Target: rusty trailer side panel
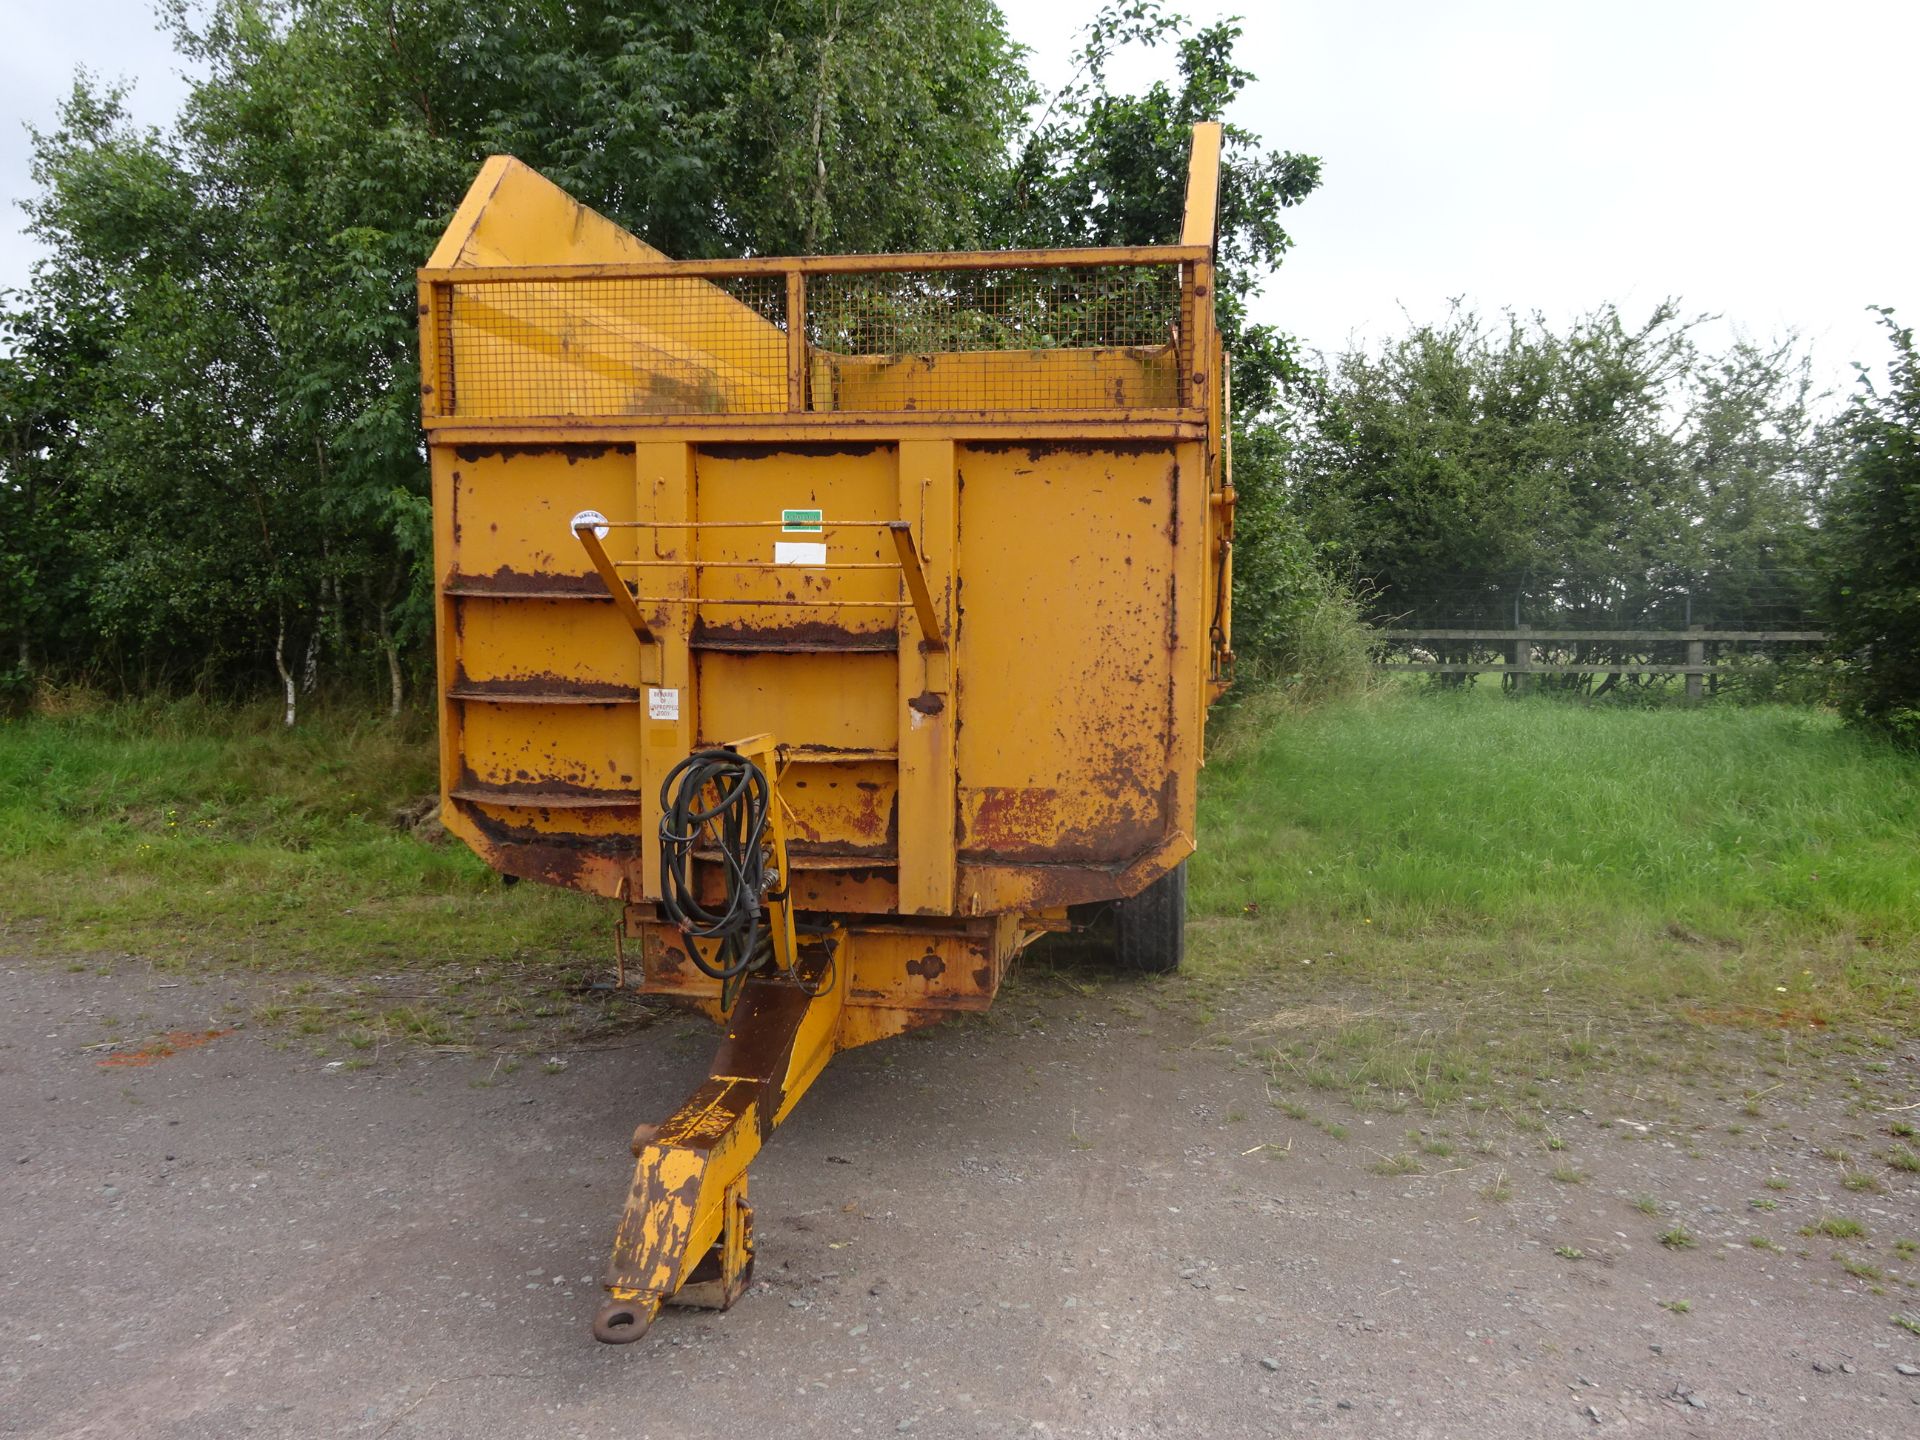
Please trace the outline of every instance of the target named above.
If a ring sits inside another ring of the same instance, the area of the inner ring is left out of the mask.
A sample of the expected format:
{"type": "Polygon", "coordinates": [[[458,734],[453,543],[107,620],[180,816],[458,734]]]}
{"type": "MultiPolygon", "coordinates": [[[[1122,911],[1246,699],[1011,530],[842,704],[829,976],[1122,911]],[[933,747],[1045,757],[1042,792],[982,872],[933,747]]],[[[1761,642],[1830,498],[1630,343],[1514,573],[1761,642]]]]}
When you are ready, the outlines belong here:
{"type": "Polygon", "coordinates": [[[1198,442],[977,443],[820,445],[650,443],[643,446],[435,446],[436,485],[450,520],[441,573],[447,819],[454,830],[505,872],[641,902],[660,895],[643,843],[663,768],[695,747],[766,729],[782,738],[781,796],[793,814],[795,862],[821,875],[818,908],[873,914],[995,914],[1112,897],[1143,884],[1190,849],[1204,641],[1201,545],[1208,510],[1204,451],[1198,442]],[[929,517],[953,539],[927,549],[936,609],[956,641],[943,689],[929,685],[915,622],[898,608],[900,579],[875,531],[813,540],[758,528],[612,532],[616,561],[659,561],[639,568],[662,603],[643,605],[666,668],[648,685],[639,647],[564,526],[579,509],[639,515],[673,510],[733,523],[805,508],[838,519],[885,520],[904,504],[926,537],[929,517]],[[857,570],[777,574],[770,557],[783,545],[818,545],[857,570]],[[874,603],[840,608],[752,604],[761,596],[874,603]],[[883,872],[891,884],[828,885],[833,870],[883,872]]]}

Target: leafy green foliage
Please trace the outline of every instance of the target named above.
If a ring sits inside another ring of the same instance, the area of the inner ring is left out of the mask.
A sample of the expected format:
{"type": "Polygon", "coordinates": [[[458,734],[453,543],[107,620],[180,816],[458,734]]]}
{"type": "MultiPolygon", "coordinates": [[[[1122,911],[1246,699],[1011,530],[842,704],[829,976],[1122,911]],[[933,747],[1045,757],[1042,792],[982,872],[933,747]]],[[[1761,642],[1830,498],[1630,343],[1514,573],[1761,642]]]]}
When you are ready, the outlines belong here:
{"type": "MultiPolygon", "coordinates": [[[[1374,350],[1356,349],[1334,357],[1300,394],[1287,430],[1285,488],[1321,558],[1374,591],[1373,612],[1446,627],[1679,628],[1704,622],[1726,628],[1808,628],[1821,611],[1814,510],[1830,464],[1814,415],[1807,362],[1796,346],[1735,342],[1724,354],[1702,354],[1689,323],[1669,301],[1635,325],[1608,305],[1557,332],[1538,318],[1489,323],[1462,309],[1374,350]]],[[[1583,641],[1581,661],[1624,658],[1633,645],[1583,641]]],[[[1584,689],[1592,679],[1579,675],[1558,683],[1584,689]]]]}
{"type": "Polygon", "coordinates": [[[1305,405],[1295,484],[1316,540],[1382,589],[1386,604],[1431,619],[1510,624],[1517,595],[1529,621],[1633,621],[1670,607],[1675,597],[1706,590],[1736,612],[1752,590],[1804,576],[1812,554],[1811,508],[1817,485],[1805,363],[1787,347],[1766,350],[1741,342],[1724,356],[1702,357],[1671,302],[1636,327],[1606,306],[1557,335],[1542,322],[1510,317],[1496,328],[1461,310],[1440,325],[1421,325],[1377,354],[1356,350],[1337,357],[1305,405]]]}
{"type": "Polygon", "coordinates": [[[1284,690],[1294,700],[1315,701],[1364,690],[1371,681],[1372,637],[1353,595],[1330,574],[1290,502],[1286,487],[1290,437],[1277,425],[1256,421],[1235,439],[1234,478],[1238,496],[1234,558],[1234,642],[1244,679],[1284,690]]]}
{"type": "Polygon", "coordinates": [[[1881,311],[1893,349],[1886,389],[1875,388],[1866,376],[1838,428],[1847,452],[1843,472],[1827,506],[1824,525],[1830,537],[1833,626],[1836,640],[1855,657],[1844,695],[1851,716],[1913,747],[1920,747],[1920,376],[1912,328],[1898,326],[1890,311],[1881,311]]]}
{"type": "MultiPolygon", "coordinates": [[[[431,519],[418,426],[413,279],[484,154],[514,153],[594,208],[673,255],[1166,242],[1180,224],[1192,123],[1220,117],[1254,77],[1236,60],[1237,24],[1194,25],[1149,0],[1110,4],[1088,28],[1076,75],[1044,107],[991,0],[756,0],[637,5],[601,0],[167,0],[164,23],[197,77],[179,123],[164,132],[133,126],[117,92],[83,77],[37,146],[31,225],[51,254],[2,324],[10,357],[0,364],[0,598],[8,648],[0,690],[20,693],[33,673],[83,675],[130,690],[163,683],[247,693],[272,669],[289,695],[326,674],[354,688],[388,682],[397,708],[409,670],[424,670],[431,622],[431,519]],[[1115,58],[1129,48],[1168,56],[1172,73],[1133,95],[1111,84],[1115,58]]],[[[1246,321],[1246,302],[1292,244],[1279,218],[1319,184],[1319,163],[1228,125],[1221,188],[1218,299],[1246,456],[1240,610],[1261,662],[1300,672],[1308,651],[1354,657],[1352,607],[1325,580],[1284,502],[1283,437],[1258,430],[1297,367],[1285,337],[1246,321]]]]}
{"type": "Polygon", "coordinates": [[[355,684],[391,677],[396,694],[430,627],[428,479],[418,430],[413,277],[485,154],[511,152],[670,254],[936,248],[980,240],[991,198],[1006,189],[1011,141],[1032,95],[1018,56],[989,0],[792,0],[667,6],[520,0],[174,0],[166,15],[177,47],[199,75],[178,125],[165,133],[131,126],[118,93],[81,78],[52,129],[37,135],[32,227],[52,253],[4,323],[11,357],[0,371],[1,583],[15,685],[30,668],[87,672],[130,688],[161,681],[251,689],[271,659],[289,690],[327,668],[355,684]]]}
{"type": "MultiPolygon", "coordinates": [[[[1247,304],[1293,245],[1281,217],[1319,187],[1322,166],[1316,157],[1267,148],[1259,136],[1230,123],[1224,125],[1218,218],[1216,312],[1230,361],[1235,484],[1239,494],[1234,583],[1235,646],[1247,658],[1250,678],[1275,680],[1315,695],[1345,691],[1364,678],[1365,640],[1349,597],[1327,574],[1287,504],[1284,459],[1290,440],[1272,421],[1285,389],[1302,375],[1289,337],[1248,319],[1247,304]]],[[[1101,10],[1086,31],[1076,70],[1027,132],[1014,165],[1000,243],[1041,246],[1156,244],[1174,240],[1183,210],[1192,125],[1222,117],[1254,76],[1235,59],[1241,29],[1233,19],[1197,27],[1151,0],[1116,0],[1101,10]],[[1110,75],[1115,58],[1126,48],[1171,54],[1172,72],[1134,95],[1115,92],[1110,75]]]]}

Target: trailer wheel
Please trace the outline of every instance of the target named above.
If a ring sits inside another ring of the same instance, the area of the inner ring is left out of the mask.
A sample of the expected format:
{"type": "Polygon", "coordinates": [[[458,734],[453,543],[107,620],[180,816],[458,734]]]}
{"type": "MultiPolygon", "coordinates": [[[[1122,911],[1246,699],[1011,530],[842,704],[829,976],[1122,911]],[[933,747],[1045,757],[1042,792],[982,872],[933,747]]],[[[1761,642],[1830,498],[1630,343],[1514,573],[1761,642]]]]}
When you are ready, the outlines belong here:
{"type": "Polygon", "coordinates": [[[1114,903],[1116,963],[1121,972],[1137,974],[1164,974],[1178,970],[1183,957],[1188,865],[1184,861],[1137,895],[1114,903]]]}

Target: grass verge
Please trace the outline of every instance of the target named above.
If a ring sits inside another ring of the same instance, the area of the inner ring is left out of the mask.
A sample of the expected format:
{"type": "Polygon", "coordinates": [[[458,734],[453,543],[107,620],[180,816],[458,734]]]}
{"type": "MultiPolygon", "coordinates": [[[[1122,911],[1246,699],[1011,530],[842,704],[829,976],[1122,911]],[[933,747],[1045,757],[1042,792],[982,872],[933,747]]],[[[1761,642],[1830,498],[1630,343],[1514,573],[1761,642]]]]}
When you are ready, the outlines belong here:
{"type": "Polygon", "coordinates": [[[428,843],[395,815],[436,790],[431,722],[416,716],[394,722],[323,710],[288,732],[270,708],[233,710],[186,701],[112,706],[78,714],[16,718],[0,723],[0,939],[14,948],[65,953],[118,952],[181,968],[221,965],[303,973],[314,987],[399,968],[444,972],[439,983],[454,988],[497,969],[605,957],[608,909],[582,897],[533,885],[508,886],[458,843],[428,843]]]}
{"type": "Polygon", "coordinates": [[[1796,1037],[1872,1049],[1920,1026],[1920,764],[1813,711],[1783,707],[1607,708],[1488,695],[1436,696],[1392,692],[1303,712],[1249,703],[1227,718],[1202,784],[1201,850],[1192,863],[1189,986],[1290,1086],[1337,1092],[1361,1106],[1431,1103],[1633,1069],[1643,1060],[1682,1070],[1699,1062],[1696,1033],[1744,1029],[1763,1047],[1796,1037]]]}

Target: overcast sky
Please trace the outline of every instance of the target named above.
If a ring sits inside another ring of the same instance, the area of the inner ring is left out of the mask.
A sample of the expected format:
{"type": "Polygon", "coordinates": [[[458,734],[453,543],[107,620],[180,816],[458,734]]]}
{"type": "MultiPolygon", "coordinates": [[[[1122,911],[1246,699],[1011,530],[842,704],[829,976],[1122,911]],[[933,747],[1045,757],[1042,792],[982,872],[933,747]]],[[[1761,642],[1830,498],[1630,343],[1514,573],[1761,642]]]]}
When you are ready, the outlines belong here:
{"type": "MultiPolygon", "coordinates": [[[[1920,192],[1912,173],[1914,61],[1920,54],[1920,5],[1911,0],[1857,0],[1845,6],[1771,0],[1396,0],[1218,5],[1196,0],[1183,8],[1197,18],[1246,13],[1241,62],[1260,77],[1230,117],[1278,145],[1323,158],[1324,187],[1287,218],[1298,247],[1268,288],[1262,316],[1324,349],[1395,333],[1410,316],[1436,318],[1457,295],[1485,309],[1541,310],[1557,322],[1609,299],[1638,315],[1669,294],[1757,338],[1796,330],[1812,344],[1823,375],[1844,384],[1849,360],[1880,361],[1886,348],[1864,306],[1890,303],[1920,321],[1920,192]]],[[[185,93],[178,63],[151,21],[150,0],[1,0],[7,42],[0,49],[0,192],[15,200],[29,190],[27,123],[46,124],[78,64],[132,83],[135,116],[164,123],[185,93]]],[[[1057,79],[1096,0],[1006,6],[1043,79],[1057,79]]],[[[13,210],[0,223],[0,288],[20,284],[35,253],[13,210]]]]}

